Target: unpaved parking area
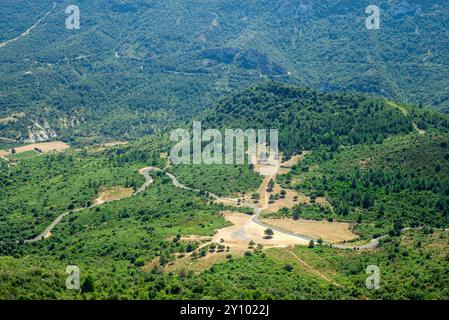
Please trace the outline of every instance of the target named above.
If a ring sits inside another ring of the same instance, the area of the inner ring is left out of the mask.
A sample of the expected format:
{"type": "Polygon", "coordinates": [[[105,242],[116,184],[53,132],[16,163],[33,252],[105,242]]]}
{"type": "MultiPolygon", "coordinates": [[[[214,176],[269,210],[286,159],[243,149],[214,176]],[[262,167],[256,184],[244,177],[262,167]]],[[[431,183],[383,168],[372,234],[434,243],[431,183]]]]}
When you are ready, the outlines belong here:
{"type": "Polygon", "coordinates": [[[280,228],[284,230],[296,233],[316,239],[320,238],[325,241],[335,243],[352,240],[359,237],[351,231],[349,223],[337,222],[306,220],[303,219],[295,220],[291,218],[283,218],[277,219],[270,218],[260,220],[269,225],[280,228]]]}
{"type": "MultiPolygon", "coordinates": [[[[218,230],[209,243],[221,244],[229,248],[229,251],[208,253],[202,258],[192,260],[189,253],[182,258],[178,258],[172,263],[167,266],[167,270],[172,271],[178,270],[181,268],[186,268],[197,271],[204,270],[215,264],[226,260],[226,256],[230,254],[235,257],[243,256],[245,252],[254,250],[248,247],[251,241],[255,243],[253,248],[257,248],[257,244],[262,244],[264,249],[277,247],[282,248],[297,245],[307,245],[308,242],[299,238],[286,234],[275,231],[272,239],[265,239],[265,228],[255,223],[251,220],[252,216],[237,212],[229,211],[225,211],[221,213],[225,219],[234,225],[224,228],[218,230]]],[[[181,240],[186,240],[190,239],[195,240],[204,239],[207,237],[190,236],[181,238],[181,240]]]]}

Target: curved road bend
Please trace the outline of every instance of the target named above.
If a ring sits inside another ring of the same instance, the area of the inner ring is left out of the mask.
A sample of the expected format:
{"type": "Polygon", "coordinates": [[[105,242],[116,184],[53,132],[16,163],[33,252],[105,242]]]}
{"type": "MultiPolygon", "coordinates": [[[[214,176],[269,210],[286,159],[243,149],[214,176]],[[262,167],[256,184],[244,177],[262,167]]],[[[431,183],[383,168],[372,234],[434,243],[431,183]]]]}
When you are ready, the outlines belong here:
{"type": "MultiPolygon", "coordinates": [[[[65,212],[61,214],[43,231],[38,235],[31,239],[25,240],[24,239],[24,243],[33,243],[44,239],[61,221],[65,217],[71,214],[96,207],[98,205],[93,205],[88,207],[76,209],[65,212]]],[[[150,171],[159,171],[158,168],[149,167],[139,170],[139,173],[145,177],[145,183],[132,195],[136,195],[144,191],[147,187],[153,183],[153,179],[150,175],[150,171]]],[[[113,202],[112,200],[108,202],[113,202]]]]}

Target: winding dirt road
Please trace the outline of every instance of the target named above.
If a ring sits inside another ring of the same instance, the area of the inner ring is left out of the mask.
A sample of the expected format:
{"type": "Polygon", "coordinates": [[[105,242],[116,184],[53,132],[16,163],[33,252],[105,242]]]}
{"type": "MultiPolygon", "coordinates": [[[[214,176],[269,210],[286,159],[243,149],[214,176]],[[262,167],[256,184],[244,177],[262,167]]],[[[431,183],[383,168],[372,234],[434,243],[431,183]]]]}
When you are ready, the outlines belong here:
{"type": "MultiPolygon", "coordinates": [[[[139,170],[139,174],[143,175],[145,179],[144,184],[132,195],[134,196],[139,194],[146,190],[154,181],[150,174],[152,172],[163,172],[170,178],[172,182],[175,187],[190,191],[197,192],[201,191],[189,187],[179,182],[176,176],[159,168],[153,167],[146,167],[139,170]]],[[[57,217],[48,227],[38,235],[32,238],[33,239],[24,240],[25,243],[31,243],[39,241],[46,239],[53,229],[61,222],[63,218],[71,214],[99,206],[99,204],[95,204],[88,207],[80,208],[64,212],[57,217]]],[[[206,192],[207,195],[217,200],[228,201],[234,201],[237,205],[237,199],[223,198],[215,194],[210,192],[206,192]]],[[[118,200],[112,200],[107,202],[109,203],[118,200]]]]}
{"type": "MultiPolygon", "coordinates": [[[[88,207],[80,208],[68,211],[61,214],[43,231],[38,235],[31,239],[25,240],[24,239],[24,243],[32,243],[46,239],[53,229],[61,222],[63,218],[71,214],[99,206],[97,203],[93,205],[88,207]]],[[[153,183],[153,179],[150,175],[150,172],[155,171],[161,171],[160,169],[151,167],[147,167],[139,170],[139,173],[145,177],[145,181],[143,185],[133,194],[133,196],[138,194],[142,192],[149,186],[153,183]]],[[[118,200],[113,200],[106,203],[109,203],[118,200]]]]}
{"type": "MultiPolygon", "coordinates": [[[[268,206],[268,199],[267,195],[264,195],[263,205],[260,207],[256,204],[246,203],[242,203],[242,205],[253,209],[255,214],[250,218],[251,222],[266,229],[271,229],[279,233],[283,236],[292,237],[298,239],[298,242],[303,244],[315,239],[284,230],[283,229],[271,226],[260,221],[259,218],[261,211],[268,206]]],[[[147,189],[154,181],[150,174],[152,172],[164,172],[171,180],[174,186],[178,188],[194,192],[200,192],[200,190],[191,188],[179,182],[176,176],[159,168],[153,167],[146,167],[139,170],[139,173],[144,176],[146,182],[132,195],[134,196],[141,193],[147,189]]],[[[88,207],[75,209],[62,213],[39,234],[31,239],[25,240],[24,243],[34,243],[46,239],[51,233],[54,228],[68,215],[99,206],[95,204],[88,207]]],[[[211,192],[206,191],[206,194],[213,199],[226,203],[237,205],[239,199],[234,199],[225,197],[221,197],[211,192]]],[[[375,248],[378,244],[378,239],[366,245],[354,247],[333,244],[334,247],[344,249],[368,249],[375,248]]],[[[277,170],[272,174],[265,177],[263,184],[271,180],[276,175],[277,170]]],[[[115,199],[109,202],[117,201],[115,199]]]]}

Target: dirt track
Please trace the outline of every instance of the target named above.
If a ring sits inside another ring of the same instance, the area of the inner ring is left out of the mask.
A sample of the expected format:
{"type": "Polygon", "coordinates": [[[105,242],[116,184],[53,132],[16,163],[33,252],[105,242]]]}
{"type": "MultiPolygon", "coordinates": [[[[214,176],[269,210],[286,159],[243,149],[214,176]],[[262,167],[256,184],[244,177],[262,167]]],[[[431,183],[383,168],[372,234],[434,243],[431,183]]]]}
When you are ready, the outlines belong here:
{"type": "Polygon", "coordinates": [[[53,141],[55,142],[50,142],[36,143],[23,146],[11,149],[7,151],[5,150],[0,150],[0,156],[7,156],[12,154],[12,150],[15,150],[15,153],[19,154],[22,153],[29,151],[33,151],[38,150],[39,152],[46,153],[56,151],[62,151],[67,149],[71,147],[67,144],[63,142],[59,141],[53,141]]]}
{"type": "MultiPolygon", "coordinates": [[[[233,226],[217,230],[211,242],[219,242],[223,239],[225,243],[233,244],[237,248],[242,248],[246,247],[250,241],[268,246],[287,247],[293,245],[299,244],[303,245],[308,244],[310,240],[318,240],[305,236],[277,227],[269,225],[259,220],[259,217],[262,209],[268,207],[268,198],[265,194],[266,201],[263,201],[261,207],[257,204],[245,203],[241,205],[252,208],[255,214],[251,216],[242,213],[230,212],[224,214],[225,219],[233,223],[233,226]],[[271,229],[275,233],[271,239],[266,239],[264,233],[266,229],[271,229]]],[[[159,168],[151,167],[147,167],[139,170],[146,180],[142,187],[137,190],[134,195],[141,193],[154,182],[149,172],[156,171],[164,172],[172,181],[175,187],[195,192],[198,191],[181,184],[173,174],[166,172],[159,168]]],[[[86,208],[81,208],[68,212],[63,213],[59,216],[39,235],[25,242],[29,243],[43,240],[64,217],[72,213],[91,208],[94,206],[86,208]]],[[[353,246],[334,244],[331,245],[336,248],[357,250],[370,249],[377,247],[380,238],[372,240],[370,243],[360,246],[353,246]]],[[[206,192],[209,196],[220,202],[228,202],[236,204],[237,199],[222,198],[212,193],[206,192]]],[[[273,178],[277,170],[270,175],[265,177],[263,185],[273,178]]],[[[265,188],[262,192],[267,193],[265,188]]],[[[330,243],[323,242],[325,245],[330,243]]],[[[204,246],[210,243],[210,242],[203,245],[204,246]]]]}

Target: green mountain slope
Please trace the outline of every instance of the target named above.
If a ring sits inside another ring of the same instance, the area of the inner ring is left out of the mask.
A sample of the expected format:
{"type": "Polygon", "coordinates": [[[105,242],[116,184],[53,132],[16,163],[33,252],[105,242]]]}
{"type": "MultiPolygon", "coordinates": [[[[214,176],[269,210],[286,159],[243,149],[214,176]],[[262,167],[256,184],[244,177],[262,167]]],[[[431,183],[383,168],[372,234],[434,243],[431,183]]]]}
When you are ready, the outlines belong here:
{"type": "Polygon", "coordinates": [[[285,187],[295,189],[313,197],[326,196],[332,205],[331,210],[322,210],[317,205],[298,207],[282,212],[278,215],[293,215],[316,219],[334,219],[358,223],[356,228],[360,234],[369,238],[405,227],[413,227],[426,225],[439,228],[448,226],[449,199],[449,116],[432,111],[398,104],[380,98],[375,99],[359,95],[321,93],[288,85],[269,82],[250,88],[223,100],[214,109],[203,114],[203,127],[238,128],[279,128],[279,148],[286,158],[305,150],[312,151],[291,173],[277,178],[285,187]]]}
{"type": "MultiPolygon", "coordinates": [[[[328,197],[331,207],[323,211],[314,204],[279,211],[273,215],[292,215],[299,211],[300,218],[348,221],[365,241],[374,236],[387,234],[376,250],[348,251],[325,246],[260,249],[249,244],[244,256],[229,256],[213,266],[198,270],[176,269],[172,266],[196,249],[194,265],[213,260],[218,253],[207,247],[201,248],[201,236],[209,236],[230,224],[219,213],[224,210],[246,210],[213,203],[204,194],[175,187],[170,179],[160,172],[153,172],[154,183],[144,192],[131,197],[73,213],[62,220],[47,239],[30,244],[19,241],[37,234],[59,213],[71,208],[85,206],[103,187],[120,186],[138,187],[143,181],[135,171],[143,166],[166,166],[160,154],[170,146],[165,136],[158,136],[117,147],[73,149],[58,155],[29,155],[15,159],[14,165],[2,163],[0,167],[0,184],[5,192],[0,195],[0,232],[2,236],[0,243],[0,299],[36,298],[47,299],[201,299],[213,297],[223,299],[390,299],[447,298],[448,234],[434,228],[448,227],[449,138],[446,115],[422,108],[416,108],[362,95],[321,93],[288,85],[268,82],[229,97],[201,116],[205,125],[221,127],[260,127],[281,125],[281,148],[286,153],[296,153],[306,148],[313,151],[288,174],[277,177],[284,188],[292,188],[304,194],[328,197]],[[65,290],[65,268],[72,264],[80,266],[82,283],[94,282],[79,291],[65,290]],[[381,290],[369,290],[364,286],[367,265],[378,265],[382,271],[381,290]],[[399,228],[422,227],[401,233],[399,228]],[[334,138],[321,140],[322,135],[334,138]]],[[[260,178],[246,166],[199,166],[191,170],[186,167],[172,168],[181,181],[200,189],[206,188],[222,194],[252,191],[260,182],[260,178]]]]}
{"type": "Polygon", "coordinates": [[[13,123],[0,123],[0,136],[22,141],[28,138],[41,139],[35,131],[47,121],[58,136],[83,142],[106,137],[132,137],[153,132],[166,125],[176,123],[208,107],[218,98],[242,86],[258,82],[262,76],[281,79],[325,91],[358,91],[380,95],[406,102],[420,103],[442,109],[448,109],[448,39],[445,24],[449,15],[447,4],[442,0],[377,1],[382,13],[381,30],[366,30],[364,23],[366,17],[365,10],[371,1],[330,0],[320,1],[297,0],[231,1],[153,1],[149,0],[127,1],[78,1],[81,12],[81,30],[65,29],[65,9],[71,1],[48,1],[8,1],[1,14],[6,17],[0,24],[0,42],[13,39],[51,11],[29,34],[0,48],[0,118],[18,111],[26,112],[26,116],[13,123]]]}
{"type": "Polygon", "coordinates": [[[244,90],[223,100],[214,108],[203,115],[204,127],[271,129],[279,129],[279,148],[288,157],[294,153],[326,145],[333,150],[342,145],[358,144],[380,142],[391,134],[406,133],[413,131],[412,118],[405,115],[399,110],[388,105],[384,99],[376,99],[356,94],[343,94],[321,93],[315,91],[278,83],[268,82],[261,85],[244,90]]]}
{"type": "Polygon", "coordinates": [[[289,174],[279,177],[278,181],[286,188],[293,188],[312,197],[325,196],[333,207],[329,210],[320,210],[318,205],[300,206],[283,212],[282,215],[298,216],[309,219],[329,219],[355,223],[355,230],[367,239],[388,233],[395,234],[405,227],[424,227],[447,228],[449,224],[449,135],[430,133],[423,135],[414,133],[406,136],[394,137],[388,139],[381,144],[352,146],[332,153],[324,148],[316,151],[309,156],[289,174]]]}

